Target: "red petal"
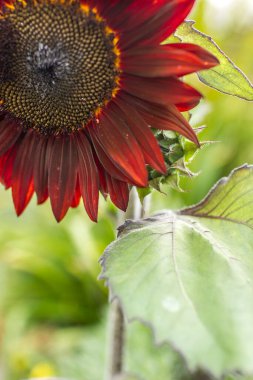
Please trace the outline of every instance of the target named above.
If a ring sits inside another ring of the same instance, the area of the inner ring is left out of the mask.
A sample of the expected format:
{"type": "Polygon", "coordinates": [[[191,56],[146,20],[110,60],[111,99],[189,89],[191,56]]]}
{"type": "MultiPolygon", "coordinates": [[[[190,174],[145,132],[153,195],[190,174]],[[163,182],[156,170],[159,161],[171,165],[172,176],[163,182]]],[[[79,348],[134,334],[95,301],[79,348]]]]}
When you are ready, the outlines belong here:
{"type": "Polygon", "coordinates": [[[129,199],[129,187],[127,183],[120,181],[117,180],[111,177],[109,174],[105,173],[108,190],[111,200],[115,205],[115,206],[124,211],[126,211],[128,205],[129,199]]]}
{"type": "Polygon", "coordinates": [[[79,206],[81,197],[81,192],[79,182],[79,181],[77,178],[77,183],[76,188],[73,199],[71,205],[72,208],[77,208],[79,206]]]}
{"type": "Polygon", "coordinates": [[[93,221],[97,221],[98,208],[99,192],[98,172],[93,156],[92,150],[90,144],[87,139],[84,133],[80,133],[75,136],[75,140],[78,157],[78,169],[79,183],[82,196],[85,208],[89,216],[93,221]]]}
{"type": "Polygon", "coordinates": [[[61,221],[66,214],[72,202],[76,185],[77,173],[77,161],[76,148],[73,142],[73,136],[69,135],[70,136],[59,136],[55,137],[50,156],[49,167],[49,183],[48,190],[53,212],[57,221],[61,221]]]}
{"type": "Polygon", "coordinates": [[[17,152],[17,147],[15,144],[11,149],[6,152],[0,159],[0,182],[4,184],[6,189],[10,188],[12,183],[12,177],[13,167],[17,152]]]}
{"type": "MultiPolygon", "coordinates": [[[[122,33],[120,41],[121,46],[123,49],[128,40],[123,37],[131,35],[132,31],[135,30],[135,34],[138,33],[138,29],[145,23],[154,16],[160,7],[160,4],[154,4],[154,0],[146,0],[145,2],[141,0],[127,1],[130,3],[125,12],[118,12],[115,18],[112,18],[109,11],[107,17],[108,22],[114,28],[122,33]]],[[[123,3],[123,1],[120,2],[123,3]]]]}
{"type": "Polygon", "coordinates": [[[98,159],[98,158],[94,152],[94,159],[98,170],[99,180],[99,189],[101,193],[105,199],[106,200],[108,195],[108,191],[107,184],[105,176],[105,171],[98,159]]]}
{"type": "Polygon", "coordinates": [[[127,123],[132,132],[135,136],[140,146],[141,146],[144,157],[146,163],[150,165],[159,172],[166,173],[166,168],[162,154],[160,148],[154,135],[150,129],[148,125],[140,114],[128,103],[123,99],[118,96],[116,102],[120,109],[118,109],[119,114],[123,112],[124,116],[123,116],[127,121],[127,123]]]}
{"type": "MultiPolygon", "coordinates": [[[[110,25],[115,27],[115,22],[117,22],[119,18],[124,18],[124,15],[127,9],[131,4],[136,2],[136,0],[110,0],[110,2],[103,0],[90,0],[89,2],[92,6],[97,7],[100,13],[105,18],[110,22],[110,25]]],[[[87,0],[82,0],[83,4],[87,4],[87,0]]]]}
{"type": "Polygon", "coordinates": [[[201,94],[197,91],[188,85],[178,79],[174,77],[164,78],[157,78],[155,81],[151,78],[147,78],[135,77],[131,75],[127,75],[122,78],[122,88],[129,93],[142,99],[164,105],[173,104],[181,108],[185,111],[194,108],[199,102],[201,98],[201,94]]]}
{"type": "Polygon", "coordinates": [[[35,191],[37,195],[38,204],[42,204],[47,200],[48,196],[48,178],[49,158],[49,153],[51,154],[52,150],[51,148],[53,140],[49,139],[44,136],[38,135],[37,152],[34,161],[34,185],[35,191]]]}
{"type": "Polygon", "coordinates": [[[136,98],[122,92],[122,99],[125,99],[138,109],[138,112],[140,112],[148,124],[153,128],[164,130],[171,130],[176,132],[186,137],[190,140],[199,145],[197,137],[194,131],[186,119],[180,113],[175,106],[171,105],[167,106],[159,105],[136,98]]]}
{"type": "Polygon", "coordinates": [[[194,44],[186,43],[173,43],[175,44],[164,45],[166,46],[170,49],[171,49],[173,53],[178,54],[187,55],[190,60],[190,55],[187,54],[191,54],[192,60],[192,64],[195,60],[196,65],[202,65],[202,69],[208,69],[215,66],[219,64],[219,60],[213,55],[208,51],[200,46],[194,44]]]}
{"type": "Polygon", "coordinates": [[[157,44],[163,41],[176,30],[177,27],[182,23],[193,7],[195,0],[159,0],[155,1],[151,0],[145,2],[143,7],[143,2],[138,4],[138,1],[132,13],[128,25],[131,25],[131,30],[123,34],[123,40],[121,44],[121,49],[126,49],[138,43],[147,44],[157,44]],[[139,20],[139,24],[136,25],[135,20],[138,16],[139,20]],[[133,18],[133,23],[131,24],[132,20],[133,18]]]}
{"type": "Polygon", "coordinates": [[[94,125],[93,130],[89,129],[89,133],[95,134],[101,146],[107,155],[119,170],[123,172],[131,180],[132,184],[139,186],[147,186],[147,172],[142,152],[136,140],[127,126],[124,120],[119,118],[119,116],[109,107],[106,111],[94,125]]]}
{"type": "Polygon", "coordinates": [[[120,169],[118,169],[110,158],[105,152],[102,147],[97,136],[97,135],[94,130],[95,127],[92,125],[90,125],[87,130],[88,130],[91,139],[98,158],[98,159],[106,171],[110,173],[112,176],[119,180],[127,182],[132,180],[125,175],[124,175],[120,169]]]}
{"type": "Polygon", "coordinates": [[[146,77],[158,77],[181,76],[205,69],[206,69],[216,66],[219,62],[214,56],[199,46],[190,44],[172,44],[168,45],[163,45],[151,47],[135,48],[123,55],[122,59],[124,72],[135,75],[146,77]]]}
{"type": "Polygon", "coordinates": [[[13,200],[15,207],[17,215],[20,215],[24,210],[31,199],[34,192],[33,177],[33,172],[34,160],[36,149],[36,137],[34,131],[30,131],[26,133],[24,139],[20,143],[18,147],[17,155],[15,161],[13,169],[12,180],[12,192],[13,200]]]}
{"type": "Polygon", "coordinates": [[[22,129],[16,121],[7,116],[5,116],[0,122],[0,155],[2,155],[10,148],[15,144],[22,132],[22,129]]]}

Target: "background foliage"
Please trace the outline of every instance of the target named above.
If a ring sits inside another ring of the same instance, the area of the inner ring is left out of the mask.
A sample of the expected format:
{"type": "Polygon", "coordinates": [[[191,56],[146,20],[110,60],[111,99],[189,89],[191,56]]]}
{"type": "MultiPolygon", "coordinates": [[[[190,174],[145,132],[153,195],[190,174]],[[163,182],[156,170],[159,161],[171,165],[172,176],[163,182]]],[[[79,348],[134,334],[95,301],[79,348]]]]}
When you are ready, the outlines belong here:
{"type": "MultiPolygon", "coordinates": [[[[117,220],[115,208],[101,200],[100,221],[97,225],[91,223],[81,208],[70,212],[66,219],[58,226],[54,221],[48,206],[36,207],[34,202],[20,219],[15,218],[10,193],[0,190],[0,277],[1,281],[0,296],[0,380],[18,380],[29,376],[38,377],[53,375],[67,377],[78,380],[100,380],[102,364],[105,356],[104,347],[107,294],[102,282],[96,281],[99,271],[98,258],[104,249],[114,238],[114,224],[117,220]]],[[[204,123],[208,126],[202,134],[202,139],[220,141],[210,145],[201,151],[191,166],[191,170],[202,173],[193,179],[185,179],[181,185],[188,191],[182,194],[171,190],[168,197],[158,193],[154,194],[152,208],[156,210],[163,208],[176,208],[198,202],[219,178],[229,173],[233,168],[246,162],[253,163],[252,143],[253,139],[253,107],[247,102],[218,93],[201,84],[195,77],[189,77],[189,81],[194,82],[196,87],[202,91],[206,98],[193,114],[193,122],[195,126],[200,126],[204,123]]],[[[212,37],[234,62],[253,79],[252,53],[253,39],[253,30],[252,25],[253,9],[251,0],[232,1],[199,0],[192,18],[197,20],[196,27],[212,37]]],[[[161,347],[158,351],[154,351],[150,331],[146,328],[137,324],[130,329],[128,340],[128,353],[134,346],[136,353],[135,362],[127,355],[127,369],[131,372],[143,365],[143,359],[146,349],[155,359],[142,369],[146,380],[155,380],[159,366],[161,380],[169,378],[175,380],[175,372],[182,379],[187,380],[183,361],[168,347],[161,347]]]]}

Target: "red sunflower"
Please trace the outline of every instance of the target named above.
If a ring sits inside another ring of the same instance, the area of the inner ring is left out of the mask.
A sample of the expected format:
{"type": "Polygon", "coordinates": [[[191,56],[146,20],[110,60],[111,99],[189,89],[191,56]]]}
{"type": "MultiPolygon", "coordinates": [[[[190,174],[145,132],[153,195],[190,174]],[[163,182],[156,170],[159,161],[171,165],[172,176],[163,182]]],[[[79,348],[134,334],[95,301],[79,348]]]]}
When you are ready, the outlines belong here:
{"type": "Polygon", "coordinates": [[[14,0],[1,4],[0,21],[0,179],[6,188],[12,188],[13,200],[17,214],[21,215],[35,191],[39,205],[50,198],[53,212],[58,222],[62,219],[70,207],[76,207],[82,197],[87,213],[93,221],[97,219],[99,190],[105,195],[109,194],[114,204],[125,211],[128,203],[129,185],[147,186],[147,164],[163,174],[166,170],[162,154],[151,128],[176,131],[197,143],[197,139],[189,124],[180,113],[196,106],[201,98],[200,93],[180,80],[181,76],[217,65],[217,60],[202,48],[191,44],[177,44],[161,45],[162,41],[174,32],[191,10],[195,0],[14,0]]]}

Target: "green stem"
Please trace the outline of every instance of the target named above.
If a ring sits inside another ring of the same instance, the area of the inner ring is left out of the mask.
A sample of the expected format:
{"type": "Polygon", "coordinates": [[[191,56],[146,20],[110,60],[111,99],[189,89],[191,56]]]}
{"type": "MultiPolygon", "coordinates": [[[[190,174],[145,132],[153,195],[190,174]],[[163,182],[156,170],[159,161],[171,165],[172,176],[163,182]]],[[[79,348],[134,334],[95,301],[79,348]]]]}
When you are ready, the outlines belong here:
{"type": "Polygon", "coordinates": [[[118,300],[114,300],[111,304],[110,308],[109,323],[109,342],[108,365],[108,371],[106,380],[114,380],[118,376],[122,374],[123,370],[124,345],[125,339],[125,323],[123,313],[120,305],[118,300]]]}
{"type": "Polygon", "coordinates": [[[193,377],[194,380],[210,380],[212,379],[209,374],[205,373],[201,371],[198,371],[198,373],[197,371],[193,377]]]}
{"type": "MultiPolygon", "coordinates": [[[[110,308],[109,319],[109,340],[108,344],[107,369],[106,380],[115,380],[119,378],[123,375],[124,357],[125,335],[125,322],[123,312],[120,304],[118,300],[114,299],[111,304],[110,308]]],[[[126,214],[119,213],[118,224],[123,224],[126,219],[137,219],[141,218],[144,212],[140,203],[137,191],[134,187],[131,192],[130,197],[129,206],[126,214]]]]}

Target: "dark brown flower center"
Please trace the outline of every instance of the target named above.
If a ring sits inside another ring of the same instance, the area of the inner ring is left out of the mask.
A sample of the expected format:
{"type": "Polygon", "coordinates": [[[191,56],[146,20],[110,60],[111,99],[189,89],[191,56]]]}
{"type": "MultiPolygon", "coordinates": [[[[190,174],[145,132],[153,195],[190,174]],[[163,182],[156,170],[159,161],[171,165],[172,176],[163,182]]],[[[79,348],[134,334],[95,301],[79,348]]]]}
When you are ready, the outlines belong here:
{"type": "Polygon", "coordinates": [[[82,6],[77,2],[51,2],[46,0],[35,2],[30,1],[26,3],[16,2],[13,7],[4,9],[3,16],[0,20],[0,98],[3,108],[18,118],[22,120],[24,126],[34,128],[44,133],[58,133],[69,132],[84,127],[87,123],[111,98],[117,87],[118,70],[116,44],[116,36],[99,16],[94,11],[82,6]]]}

